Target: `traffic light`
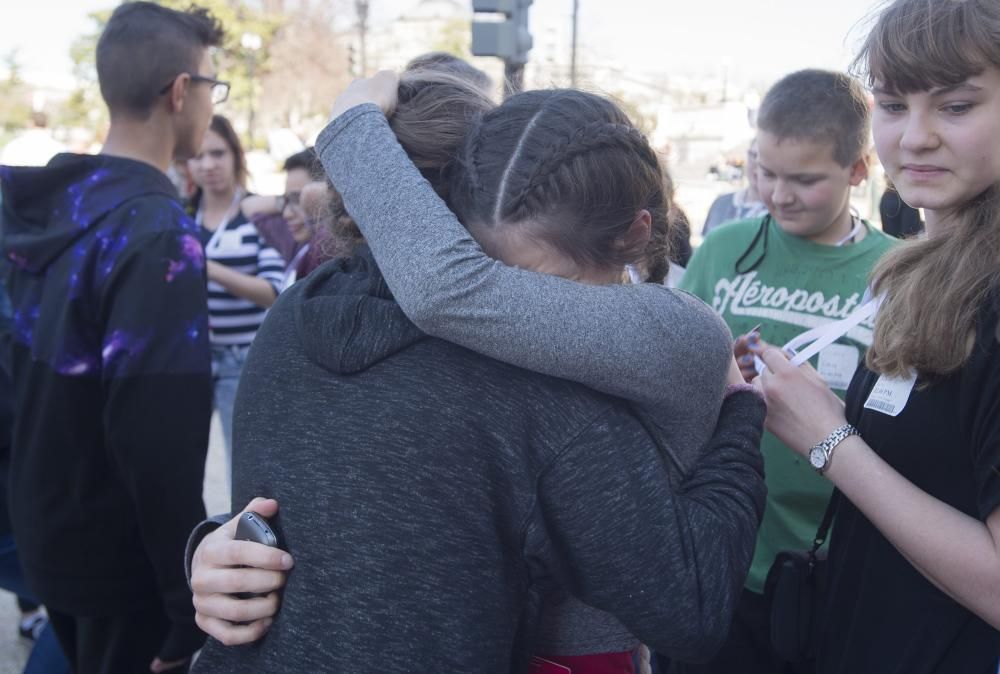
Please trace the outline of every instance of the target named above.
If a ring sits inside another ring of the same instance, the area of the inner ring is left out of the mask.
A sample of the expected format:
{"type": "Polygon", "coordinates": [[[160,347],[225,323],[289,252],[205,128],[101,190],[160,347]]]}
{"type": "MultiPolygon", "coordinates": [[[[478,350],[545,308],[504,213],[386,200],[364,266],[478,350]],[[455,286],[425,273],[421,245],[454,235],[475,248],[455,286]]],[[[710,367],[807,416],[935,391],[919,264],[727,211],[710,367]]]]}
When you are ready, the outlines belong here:
{"type": "Polygon", "coordinates": [[[533,45],[533,40],[528,28],[528,9],[534,0],[473,0],[473,12],[505,15],[503,21],[472,21],[472,54],[478,56],[495,56],[505,60],[508,64],[521,65],[527,63],[528,53],[533,45]]]}

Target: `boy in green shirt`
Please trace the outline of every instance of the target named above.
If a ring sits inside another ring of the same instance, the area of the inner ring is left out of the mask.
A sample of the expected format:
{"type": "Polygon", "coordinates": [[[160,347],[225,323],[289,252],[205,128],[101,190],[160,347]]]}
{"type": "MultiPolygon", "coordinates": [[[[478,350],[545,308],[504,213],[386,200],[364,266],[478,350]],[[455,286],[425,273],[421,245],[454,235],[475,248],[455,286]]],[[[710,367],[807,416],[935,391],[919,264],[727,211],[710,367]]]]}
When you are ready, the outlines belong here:
{"type": "MultiPolygon", "coordinates": [[[[861,85],[845,74],[807,69],[787,76],[771,87],[758,112],[758,189],[770,215],[725,225],[711,232],[691,260],[681,286],[716,308],[736,336],[758,337],[779,346],[811,328],[846,317],[861,304],[870,270],[893,240],[850,213],[849,192],[867,176],[866,150],[870,117],[861,85]]],[[[716,659],[703,666],[678,665],[685,673],[772,673],[809,671],[808,667],[786,665],[774,656],[770,642],[769,618],[762,595],[765,578],[778,551],[805,548],[811,543],[831,493],[831,484],[815,473],[808,463],[767,432],[762,442],[768,498],[751,568],[728,641],[716,659]]],[[[872,319],[867,319],[811,360],[841,398],[872,339],[872,319]]],[[[753,373],[753,356],[737,352],[745,377],[753,373]]]]}

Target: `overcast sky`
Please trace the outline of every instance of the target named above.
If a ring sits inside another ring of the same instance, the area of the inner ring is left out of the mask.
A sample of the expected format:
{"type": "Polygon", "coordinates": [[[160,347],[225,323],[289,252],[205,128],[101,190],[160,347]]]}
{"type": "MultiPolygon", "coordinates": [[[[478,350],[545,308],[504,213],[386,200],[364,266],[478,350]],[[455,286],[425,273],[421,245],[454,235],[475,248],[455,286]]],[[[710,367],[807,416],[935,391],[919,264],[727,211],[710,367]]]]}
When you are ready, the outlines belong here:
{"type": "MultiPolygon", "coordinates": [[[[880,0],[580,0],[580,40],[592,60],[611,58],[634,70],[693,75],[719,74],[725,69],[733,80],[768,81],[784,73],[807,66],[845,68],[866,26],[863,20],[870,15],[880,0]]],[[[87,12],[116,5],[115,0],[36,0],[22,3],[3,0],[0,12],[0,53],[17,48],[19,61],[29,78],[46,82],[70,81],[69,45],[76,36],[90,29],[87,12]]],[[[551,26],[569,26],[573,0],[536,0],[531,9],[531,29],[537,34],[551,26]]],[[[383,22],[415,5],[420,0],[371,0],[373,18],[383,22]]],[[[348,12],[352,1],[339,0],[348,12]]]]}

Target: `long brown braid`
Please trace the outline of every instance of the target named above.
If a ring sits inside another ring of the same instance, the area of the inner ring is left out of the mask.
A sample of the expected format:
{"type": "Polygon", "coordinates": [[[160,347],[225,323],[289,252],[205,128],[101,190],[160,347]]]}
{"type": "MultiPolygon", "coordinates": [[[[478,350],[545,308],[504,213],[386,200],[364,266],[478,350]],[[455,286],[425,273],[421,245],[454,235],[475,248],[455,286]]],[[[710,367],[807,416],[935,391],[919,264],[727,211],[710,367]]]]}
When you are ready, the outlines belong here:
{"type": "Polygon", "coordinates": [[[642,266],[650,280],[659,281],[666,275],[669,233],[667,196],[662,168],[649,143],[614,103],[599,96],[574,90],[531,91],[513,97],[485,117],[470,134],[456,164],[452,181],[452,205],[462,222],[485,231],[513,225],[529,228],[532,234],[584,265],[610,268],[632,263],[642,266]],[[626,242],[627,233],[641,210],[648,210],[652,217],[651,241],[626,242]]]}

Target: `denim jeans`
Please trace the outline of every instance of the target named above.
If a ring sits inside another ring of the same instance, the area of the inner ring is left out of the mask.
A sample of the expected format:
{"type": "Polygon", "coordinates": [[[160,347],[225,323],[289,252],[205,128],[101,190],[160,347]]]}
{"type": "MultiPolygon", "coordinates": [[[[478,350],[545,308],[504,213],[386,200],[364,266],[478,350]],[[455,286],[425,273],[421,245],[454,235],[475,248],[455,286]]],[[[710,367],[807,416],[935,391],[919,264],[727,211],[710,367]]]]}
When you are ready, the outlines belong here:
{"type": "MultiPolygon", "coordinates": [[[[70,670],[69,665],[61,649],[51,624],[46,624],[36,641],[24,670],[24,674],[69,674],[70,670]]],[[[12,535],[0,535],[0,588],[11,592],[18,596],[35,601],[33,594],[26,586],[18,558],[15,544],[12,535]]]]}
{"type": "Polygon", "coordinates": [[[211,347],[212,357],[213,393],[213,408],[218,411],[225,441],[225,453],[227,472],[227,480],[231,485],[232,447],[232,424],[234,403],[241,373],[250,346],[225,346],[214,345],[211,347]]]}

